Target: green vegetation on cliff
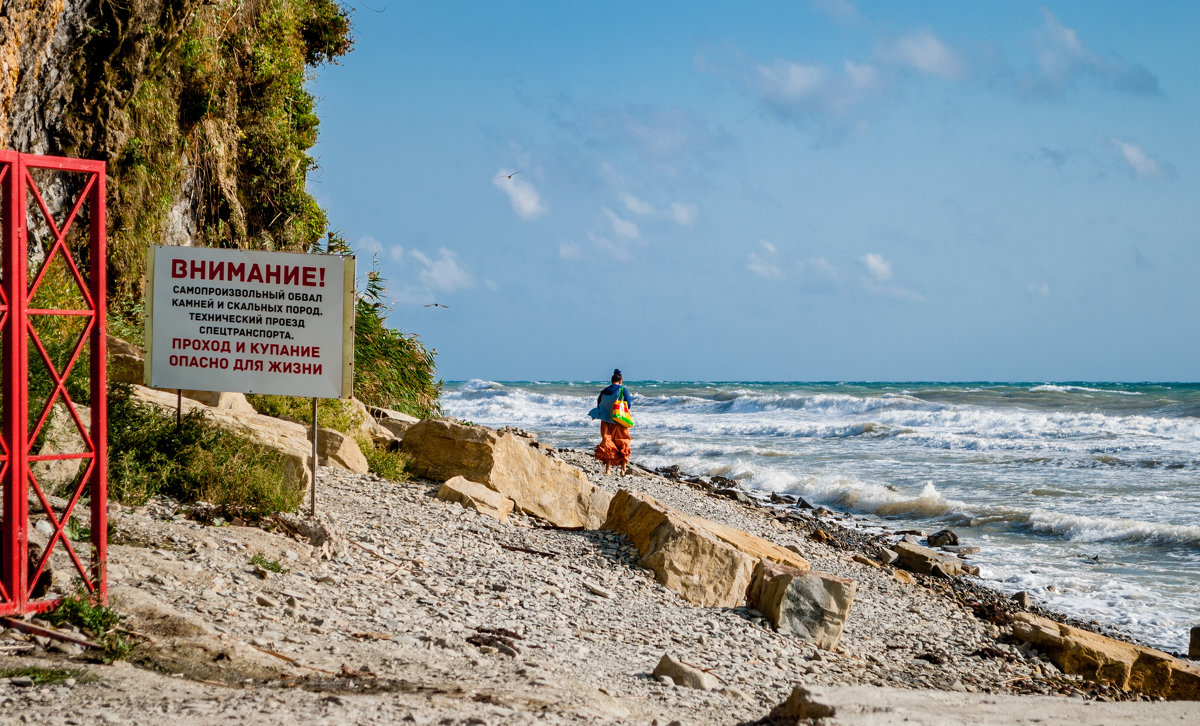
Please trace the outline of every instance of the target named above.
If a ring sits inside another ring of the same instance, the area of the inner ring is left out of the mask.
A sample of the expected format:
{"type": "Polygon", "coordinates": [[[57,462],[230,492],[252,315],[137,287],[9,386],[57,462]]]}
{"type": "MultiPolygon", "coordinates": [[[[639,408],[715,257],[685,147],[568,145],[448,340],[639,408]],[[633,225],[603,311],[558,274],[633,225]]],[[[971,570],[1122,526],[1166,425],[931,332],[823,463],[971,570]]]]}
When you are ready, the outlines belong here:
{"type": "Polygon", "coordinates": [[[132,0],[127,4],[101,3],[80,57],[80,85],[66,112],[66,152],[109,160],[110,280],[115,297],[139,292],[146,246],[184,237],[209,246],[301,251],[316,243],[326,233],[327,215],[305,190],[306,174],[316,165],[309,153],[317,138],[318,121],[314,100],[305,85],[316,66],[344,55],[352,45],[348,12],[334,0],[132,0]]]}
{"type": "MultiPolygon", "coordinates": [[[[336,61],[353,47],[348,11],[335,0],[133,0],[97,4],[72,72],[79,78],[63,115],[62,153],[109,161],[108,239],[109,281],[113,328],[131,338],[140,326],[146,246],[181,243],[266,250],[350,253],[349,248],[334,234],[322,250],[329,223],[325,212],[305,189],[307,175],[317,164],[309,152],[316,142],[319,122],[307,83],[319,65],[336,61]]],[[[373,268],[357,301],[355,395],[365,402],[423,416],[440,414],[433,355],[414,337],[388,327],[383,317],[381,279],[373,268]]]]}

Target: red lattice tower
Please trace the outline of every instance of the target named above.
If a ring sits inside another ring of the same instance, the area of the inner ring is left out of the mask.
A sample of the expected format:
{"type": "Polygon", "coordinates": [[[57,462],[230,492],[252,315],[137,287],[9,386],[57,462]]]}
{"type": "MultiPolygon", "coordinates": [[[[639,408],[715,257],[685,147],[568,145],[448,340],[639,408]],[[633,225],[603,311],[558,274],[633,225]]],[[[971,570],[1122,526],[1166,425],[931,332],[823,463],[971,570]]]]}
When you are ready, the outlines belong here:
{"type": "Polygon", "coordinates": [[[0,615],[40,612],[56,605],[63,595],[79,591],[106,599],[107,491],[105,209],[105,165],[101,162],[0,152],[0,217],[3,227],[3,283],[0,287],[0,344],[3,348],[3,435],[0,439],[0,477],[3,483],[3,517],[0,535],[0,615]]]}

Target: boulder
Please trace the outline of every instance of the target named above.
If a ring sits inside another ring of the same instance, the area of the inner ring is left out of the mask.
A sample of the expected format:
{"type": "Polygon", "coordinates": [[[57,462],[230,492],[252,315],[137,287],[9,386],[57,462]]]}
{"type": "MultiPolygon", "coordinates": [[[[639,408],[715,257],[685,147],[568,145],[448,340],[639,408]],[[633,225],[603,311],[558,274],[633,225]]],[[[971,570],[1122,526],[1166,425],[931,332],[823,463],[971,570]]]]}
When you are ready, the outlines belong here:
{"type": "Polygon", "coordinates": [[[959,544],[959,540],[956,534],[952,531],[948,529],[944,529],[929,535],[927,541],[930,547],[947,546],[955,546],[959,544]]]}
{"type": "Polygon", "coordinates": [[[720,684],[715,676],[700,669],[686,664],[674,658],[669,654],[664,654],[651,675],[657,677],[668,676],[677,686],[709,691],[716,689],[720,684]]]}
{"type": "MultiPolygon", "coordinates": [[[[145,383],[145,352],[143,348],[109,334],[106,338],[108,364],[108,379],[110,383],[127,383],[141,385],[145,383]]],[[[182,396],[212,408],[225,409],[246,413],[255,413],[254,409],[241,392],[219,392],[183,390],[182,396]]],[[[160,389],[167,393],[178,393],[174,390],[160,389]]]]}
{"type": "Polygon", "coordinates": [[[604,522],[611,495],[592,485],[582,471],[563,462],[543,455],[529,446],[526,440],[511,434],[502,434],[482,426],[467,426],[444,420],[427,419],[411,426],[401,440],[400,449],[412,459],[410,470],[415,476],[443,482],[457,476],[479,483],[511,499],[519,510],[561,527],[596,529],[604,522]]]}
{"type": "Polygon", "coordinates": [[[901,541],[896,543],[893,549],[898,556],[898,564],[907,569],[923,574],[946,577],[950,577],[962,574],[963,570],[961,560],[955,556],[940,553],[936,551],[910,542],[901,541]]]}
{"type": "Polygon", "coordinates": [[[1028,613],[1015,613],[1012,625],[1013,636],[1038,648],[1065,673],[1082,676],[1088,679],[1108,683],[1123,689],[1172,700],[1200,700],[1200,667],[1157,650],[1116,640],[1028,613]]]}
{"type": "Polygon", "coordinates": [[[750,606],[763,613],[779,632],[794,635],[823,649],[830,650],[837,646],[852,604],[856,586],[855,581],[821,573],[807,572],[761,559],[755,569],[747,600],[750,606]]]}
{"type": "Polygon", "coordinates": [[[395,438],[402,438],[410,427],[420,421],[418,418],[404,413],[380,407],[368,406],[367,409],[373,421],[395,438]]]}
{"type": "Polygon", "coordinates": [[[459,475],[444,482],[436,494],[437,499],[454,502],[501,521],[506,521],[513,510],[514,504],[512,500],[478,483],[469,481],[459,475]]]}
{"type": "MultiPolygon", "coordinates": [[[[40,456],[87,453],[90,449],[85,442],[78,424],[61,398],[53,405],[40,433],[41,446],[37,453],[40,456]]],[[[29,462],[30,469],[44,492],[50,494],[61,492],[73,493],[86,469],[86,461],[82,459],[54,459],[29,462]]],[[[91,411],[88,406],[76,403],[74,407],[87,431],[91,423],[91,411]]]]}
{"type": "MultiPolygon", "coordinates": [[[[286,460],[286,468],[288,479],[304,485],[311,479],[311,430],[308,426],[263,415],[226,409],[214,409],[184,397],[182,404],[185,413],[194,410],[202,410],[213,424],[239,437],[261,444],[282,454],[286,460]]],[[[354,439],[332,429],[320,429],[318,439],[318,457],[321,465],[340,468],[357,473],[365,473],[369,469],[366,460],[354,439]]],[[[133,392],[138,400],[172,411],[176,408],[176,394],[134,385],[133,392]]]]}
{"type": "MultiPolygon", "coordinates": [[[[351,436],[332,429],[318,428],[318,449],[319,463],[323,466],[332,466],[356,473],[368,473],[369,465],[356,440],[351,436]]],[[[305,439],[311,443],[311,428],[305,427],[305,439]]]]}
{"type": "Polygon", "coordinates": [[[143,384],[145,377],[144,365],[145,355],[143,349],[111,334],[107,334],[106,341],[108,364],[107,376],[110,383],[122,383],[143,384]]]}
{"type": "Polygon", "coordinates": [[[215,409],[222,409],[245,413],[258,413],[248,401],[243,393],[237,392],[221,392],[182,390],[183,396],[215,409]]]}
{"type": "Polygon", "coordinates": [[[621,489],[612,499],[603,528],[626,535],[641,555],[639,564],[654,572],[655,580],[678,593],[688,602],[705,607],[735,607],[743,604],[756,562],[764,558],[805,570],[809,563],[795,553],[742,531],[673,510],[648,496],[621,489]]]}
{"type": "Polygon", "coordinates": [[[1011,596],[1011,598],[1020,608],[1029,609],[1035,605],[1035,601],[1032,593],[1025,591],[1020,591],[1011,596]]]}
{"type": "Polygon", "coordinates": [[[786,700],[771,711],[769,716],[771,724],[787,725],[805,723],[814,723],[816,719],[836,716],[836,708],[822,690],[797,684],[786,700]]]}
{"type": "Polygon", "coordinates": [[[1200,626],[1191,628],[1190,633],[1190,639],[1188,653],[1188,657],[1192,659],[1200,659],[1200,626]]]}

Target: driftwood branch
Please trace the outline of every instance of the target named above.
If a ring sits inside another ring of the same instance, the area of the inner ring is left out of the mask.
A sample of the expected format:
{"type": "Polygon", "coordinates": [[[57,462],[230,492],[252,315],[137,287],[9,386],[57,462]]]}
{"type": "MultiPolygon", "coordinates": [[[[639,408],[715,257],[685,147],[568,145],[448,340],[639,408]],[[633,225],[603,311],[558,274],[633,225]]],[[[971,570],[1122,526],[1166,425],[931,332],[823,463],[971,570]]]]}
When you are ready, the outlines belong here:
{"type": "Polygon", "coordinates": [[[499,543],[500,547],[507,550],[512,551],[527,553],[549,558],[558,557],[560,553],[547,552],[513,545],[508,545],[503,543],[499,543]]]}

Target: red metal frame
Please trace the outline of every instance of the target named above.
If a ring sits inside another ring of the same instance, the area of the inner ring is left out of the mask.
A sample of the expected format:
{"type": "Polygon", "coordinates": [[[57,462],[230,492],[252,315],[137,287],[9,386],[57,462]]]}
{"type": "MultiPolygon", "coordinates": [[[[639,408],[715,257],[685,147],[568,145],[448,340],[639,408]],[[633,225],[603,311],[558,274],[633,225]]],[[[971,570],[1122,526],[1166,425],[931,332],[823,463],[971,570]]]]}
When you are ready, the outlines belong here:
{"type": "Polygon", "coordinates": [[[3,520],[0,535],[0,615],[40,612],[58,605],[59,598],[34,599],[32,590],[58,547],[66,552],[79,575],[83,590],[107,601],[106,555],[107,547],[106,286],[105,188],[106,168],[103,162],[31,155],[0,151],[0,188],[2,192],[3,284],[0,293],[0,335],[3,341],[3,436],[0,442],[0,477],[3,483],[3,520]],[[85,471],[61,515],[55,513],[32,468],[33,463],[69,459],[86,461],[85,471]],[[80,316],[86,325],[68,361],[58,370],[37,333],[31,316],[80,316]],[[30,450],[57,402],[65,405],[84,442],[85,452],[41,455],[30,450]],[[52,263],[62,259],[79,288],[84,301],[82,309],[29,308],[52,263]],[[61,225],[55,220],[31,171],[37,169],[83,175],[83,186],[61,225]],[[86,346],[90,346],[90,420],[86,426],[64,384],[86,346]],[[86,567],[64,531],[85,491],[90,497],[91,546],[90,565],[86,567]],[[52,376],[53,388],[32,428],[28,423],[30,347],[52,376]],[[31,211],[43,219],[54,239],[33,279],[29,280],[27,236],[31,211]],[[89,205],[89,275],[85,278],[65,241],[84,204],[89,205]],[[31,513],[45,516],[54,530],[38,563],[29,563],[30,489],[40,509],[31,513]],[[30,211],[27,196],[36,202],[30,211]]]}

